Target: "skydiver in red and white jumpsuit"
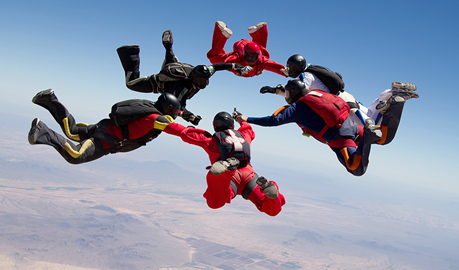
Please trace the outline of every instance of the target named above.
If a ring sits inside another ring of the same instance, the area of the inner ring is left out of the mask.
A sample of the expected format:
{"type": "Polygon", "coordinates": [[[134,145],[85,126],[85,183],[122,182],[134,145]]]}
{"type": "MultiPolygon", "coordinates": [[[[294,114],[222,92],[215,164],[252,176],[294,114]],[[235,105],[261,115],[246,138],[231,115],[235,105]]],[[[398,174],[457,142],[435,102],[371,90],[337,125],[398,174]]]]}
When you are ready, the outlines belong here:
{"type": "Polygon", "coordinates": [[[237,195],[241,195],[244,199],[249,200],[256,206],[258,210],[272,216],[276,216],[280,212],[282,207],[285,203],[285,199],[283,195],[279,193],[277,184],[273,181],[268,181],[263,177],[258,177],[250,163],[250,145],[255,136],[253,129],[247,122],[240,122],[240,128],[236,131],[234,128],[234,120],[227,112],[221,112],[214,117],[214,124],[215,134],[213,135],[204,130],[191,127],[186,127],[175,122],[170,124],[165,128],[164,132],[180,137],[184,142],[198,146],[204,149],[209,156],[212,166],[206,177],[207,181],[207,189],[203,195],[209,207],[213,209],[221,208],[227,203],[231,203],[232,199],[237,195]],[[227,166],[217,176],[212,169],[217,165],[223,166],[227,166]],[[238,162],[229,164],[227,161],[235,160],[238,162]]]}

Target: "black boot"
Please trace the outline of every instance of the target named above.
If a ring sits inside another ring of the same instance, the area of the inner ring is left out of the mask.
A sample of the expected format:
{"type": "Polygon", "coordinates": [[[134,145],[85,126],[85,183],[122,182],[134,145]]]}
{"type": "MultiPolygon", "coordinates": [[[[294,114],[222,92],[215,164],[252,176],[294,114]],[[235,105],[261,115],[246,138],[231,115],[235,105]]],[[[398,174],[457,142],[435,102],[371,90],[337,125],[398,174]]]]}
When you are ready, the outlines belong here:
{"type": "Polygon", "coordinates": [[[64,149],[64,146],[67,140],[47,127],[46,124],[41,121],[36,117],[32,122],[30,130],[28,134],[28,140],[31,145],[40,144],[44,144],[52,146],[60,152],[64,149]]]}
{"type": "Polygon", "coordinates": [[[68,111],[64,105],[60,102],[52,89],[48,89],[40,92],[36,94],[32,100],[32,102],[48,110],[52,115],[56,122],[60,125],[62,130],[66,135],[70,139],[78,142],[88,138],[87,132],[93,127],[83,123],[77,124],[74,118],[68,111]]]}
{"type": "Polygon", "coordinates": [[[139,58],[140,49],[139,45],[125,45],[127,46],[122,46],[117,49],[117,51],[125,73],[126,84],[129,82],[139,78],[140,74],[139,68],[140,66],[140,56],[139,58]]]}
{"type": "Polygon", "coordinates": [[[167,30],[163,32],[162,37],[162,43],[166,51],[165,55],[165,59],[162,66],[163,68],[166,64],[178,62],[178,58],[175,55],[172,48],[173,42],[173,38],[171,30],[167,30]]]}

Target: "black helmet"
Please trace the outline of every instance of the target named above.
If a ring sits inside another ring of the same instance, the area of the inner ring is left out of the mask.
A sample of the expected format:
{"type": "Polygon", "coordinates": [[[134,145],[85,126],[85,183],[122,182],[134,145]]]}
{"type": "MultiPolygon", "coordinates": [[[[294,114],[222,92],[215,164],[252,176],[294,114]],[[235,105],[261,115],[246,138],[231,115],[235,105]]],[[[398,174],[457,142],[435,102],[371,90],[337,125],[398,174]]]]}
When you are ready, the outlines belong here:
{"type": "Polygon", "coordinates": [[[192,70],[190,76],[194,85],[200,89],[204,89],[208,84],[209,83],[209,79],[212,75],[208,67],[204,65],[198,65],[192,70]]]}
{"type": "Polygon", "coordinates": [[[304,57],[298,54],[294,54],[296,55],[292,55],[287,61],[287,63],[288,73],[289,77],[296,78],[303,72],[305,71],[306,67],[306,61],[304,57]]]}
{"type": "Polygon", "coordinates": [[[219,113],[215,115],[213,122],[214,129],[216,132],[225,130],[230,129],[234,129],[234,121],[232,117],[229,113],[225,112],[219,112],[219,113]]]}
{"type": "Polygon", "coordinates": [[[305,85],[304,83],[299,80],[289,80],[287,84],[286,86],[285,84],[285,90],[286,94],[285,98],[288,104],[291,104],[295,102],[301,97],[307,94],[308,90],[305,85]]]}
{"type": "Polygon", "coordinates": [[[174,120],[178,115],[181,108],[181,106],[179,100],[172,94],[168,93],[164,93],[159,96],[157,101],[155,103],[155,107],[164,115],[169,115],[173,117],[174,120]]]}

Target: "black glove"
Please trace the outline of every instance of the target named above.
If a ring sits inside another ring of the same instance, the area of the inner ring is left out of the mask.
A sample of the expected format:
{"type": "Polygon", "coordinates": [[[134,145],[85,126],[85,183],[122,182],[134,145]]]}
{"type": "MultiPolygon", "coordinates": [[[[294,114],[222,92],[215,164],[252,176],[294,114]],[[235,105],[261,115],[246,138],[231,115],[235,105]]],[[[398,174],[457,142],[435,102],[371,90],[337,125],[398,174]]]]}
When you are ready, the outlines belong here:
{"type": "Polygon", "coordinates": [[[198,125],[200,121],[202,118],[202,117],[198,115],[194,116],[194,114],[191,118],[190,116],[190,121],[188,122],[190,122],[194,125],[198,125]]]}
{"type": "Polygon", "coordinates": [[[284,85],[279,84],[275,87],[265,86],[260,89],[260,93],[264,94],[267,93],[271,93],[276,94],[277,92],[277,90],[279,90],[283,92],[285,92],[285,88],[284,85]]]}
{"type": "Polygon", "coordinates": [[[244,68],[245,67],[237,63],[233,63],[232,66],[232,68],[231,69],[237,72],[238,72],[239,75],[243,75],[242,74],[244,68]]]}
{"type": "Polygon", "coordinates": [[[277,89],[274,87],[268,86],[264,86],[260,89],[260,93],[263,94],[267,93],[271,93],[275,94],[277,89]]]}
{"type": "Polygon", "coordinates": [[[191,112],[185,109],[183,109],[180,116],[185,120],[189,122],[191,121],[190,118],[191,117],[195,115],[191,112]]]}
{"type": "Polygon", "coordinates": [[[241,113],[240,112],[235,109],[237,108],[234,108],[234,110],[232,114],[232,116],[235,120],[237,117],[238,116],[243,114],[241,113]]]}

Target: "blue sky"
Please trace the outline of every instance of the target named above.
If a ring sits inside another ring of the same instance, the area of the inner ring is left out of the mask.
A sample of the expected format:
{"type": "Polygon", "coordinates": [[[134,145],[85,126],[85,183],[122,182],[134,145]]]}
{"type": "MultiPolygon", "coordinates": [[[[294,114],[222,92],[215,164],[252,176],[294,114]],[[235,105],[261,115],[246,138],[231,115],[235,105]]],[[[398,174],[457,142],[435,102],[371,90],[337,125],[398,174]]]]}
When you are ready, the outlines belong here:
{"type": "MultiPolygon", "coordinates": [[[[312,139],[303,137],[299,128],[294,124],[273,128],[254,127],[257,137],[253,144],[253,163],[255,168],[276,167],[285,170],[293,170],[343,181],[392,184],[396,190],[398,183],[418,186],[459,194],[456,136],[459,130],[455,122],[455,110],[459,96],[456,85],[458,54],[459,3],[455,1],[363,1],[291,1],[287,3],[241,3],[213,1],[174,1],[172,7],[169,1],[9,1],[2,4],[0,10],[0,70],[2,77],[0,112],[5,117],[17,117],[21,128],[27,131],[34,116],[41,118],[52,128],[59,129],[47,112],[29,101],[40,90],[52,88],[78,121],[92,123],[108,116],[111,105],[118,101],[133,98],[157,99],[157,95],[136,93],[124,87],[123,71],[116,52],[117,47],[130,44],[139,44],[141,48],[141,75],[146,76],[158,72],[164,57],[161,35],[164,30],[171,29],[174,36],[174,49],[180,61],[192,64],[210,64],[205,55],[210,48],[214,23],[218,20],[224,21],[233,32],[225,49],[231,50],[233,42],[243,38],[249,38],[247,28],[259,22],[267,22],[269,31],[268,46],[272,60],[285,64],[288,57],[295,53],[303,54],[309,63],[326,66],[343,74],[347,90],[367,106],[384,90],[390,87],[392,81],[408,81],[416,84],[421,98],[407,101],[396,139],[388,146],[373,146],[368,171],[363,177],[355,177],[348,174],[328,148],[312,139]]],[[[209,86],[188,102],[189,109],[203,117],[200,127],[211,131],[211,120],[218,111],[230,111],[235,107],[247,116],[266,116],[286,103],[279,96],[258,94],[261,86],[288,82],[286,78],[269,72],[253,78],[241,78],[223,70],[212,77],[209,86]]],[[[163,135],[137,153],[153,160],[165,159],[200,170],[207,165],[207,157],[201,149],[180,142],[177,138],[163,135]]],[[[275,179],[280,183],[289,179],[275,179]]]]}

